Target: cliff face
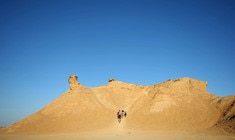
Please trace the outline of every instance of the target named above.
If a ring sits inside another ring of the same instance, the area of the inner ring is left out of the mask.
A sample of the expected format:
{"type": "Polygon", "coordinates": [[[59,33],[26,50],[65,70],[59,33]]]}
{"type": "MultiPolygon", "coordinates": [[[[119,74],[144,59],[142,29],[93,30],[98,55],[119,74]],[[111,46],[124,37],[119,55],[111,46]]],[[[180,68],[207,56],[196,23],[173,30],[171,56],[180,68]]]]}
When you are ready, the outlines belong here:
{"type": "Polygon", "coordinates": [[[216,105],[218,109],[220,112],[219,120],[217,122],[214,127],[230,133],[235,133],[235,96],[227,96],[229,97],[225,97],[218,100],[216,105]]]}
{"type": "Polygon", "coordinates": [[[94,88],[90,88],[80,85],[77,76],[71,75],[69,78],[70,87],[68,91],[36,113],[0,131],[7,133],[20,133],[24,132],[31,133],[70,132],[75,132],[111,128],[117,123],[116,112],[123,109],[128,112],[124,127],[132,129],[146,129],[155,130],[159,129],[174,130],[198,130],[214,128],[218,128],[234,134],[234,123],[235,109],[234,105],[235,101],[235,96],[222,98],[209,93],[206,88],[208,82],[205,82],[189,78],[182,78],[175,80],[171,80],[158,84],[147,86],[138,85],[125,83],[114,79],[110,79],[107,85],[94,88]]]}

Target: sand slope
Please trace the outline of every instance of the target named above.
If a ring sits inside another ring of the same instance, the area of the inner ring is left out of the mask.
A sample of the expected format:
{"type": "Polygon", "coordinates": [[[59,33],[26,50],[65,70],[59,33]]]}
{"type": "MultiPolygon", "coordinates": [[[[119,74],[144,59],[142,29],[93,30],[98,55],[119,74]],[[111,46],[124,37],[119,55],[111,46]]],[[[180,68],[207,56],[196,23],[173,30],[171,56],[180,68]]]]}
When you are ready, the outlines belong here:
{"type": "Polygon", "coordinates": [[[207,82],[189,78],[182,78],[174,80],[169,80],[165,82],[158,84],[146,86],[126,83],[120,81],[110,80],[107,85],[94,88],[88,88],[81,85],[77,80],[77,76],[73,75],[69,76],[70,89],[66,92],[39,111],[20,121],[12,125],[2,129],[0,131],[5,136],[8,134],[35,134],[40,135],[60,133],[60,134],[75,133],[79,132],[80,133],[102,131],[102,134],[107,133],[113,134],[114,133],[131,136],[131,133],[138,132],[143,133],[153,131],[162,132],[170,131],[193,132],[212,131],[218,134],[222,134],[226,133],[235,134],[235,96],[221,98],[208,92],[206,88],[207,82]],[[116,113],[118,109],[123,109],[127,110],[128,115],[120,124],[117,122],[116,113]]]}

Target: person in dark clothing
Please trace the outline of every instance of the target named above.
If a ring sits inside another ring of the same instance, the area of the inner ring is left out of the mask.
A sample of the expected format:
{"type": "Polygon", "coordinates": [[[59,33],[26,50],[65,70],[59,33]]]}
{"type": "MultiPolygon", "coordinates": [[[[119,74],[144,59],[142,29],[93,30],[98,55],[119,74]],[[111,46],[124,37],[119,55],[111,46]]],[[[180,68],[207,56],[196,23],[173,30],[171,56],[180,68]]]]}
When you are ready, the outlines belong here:
{"type": "Polygon", "coordinates": [[[117,113],[117,117],[119,124],[121,121],[121,116],[122,118],[121,113],[121,112],[120,109],[117,113]]]}

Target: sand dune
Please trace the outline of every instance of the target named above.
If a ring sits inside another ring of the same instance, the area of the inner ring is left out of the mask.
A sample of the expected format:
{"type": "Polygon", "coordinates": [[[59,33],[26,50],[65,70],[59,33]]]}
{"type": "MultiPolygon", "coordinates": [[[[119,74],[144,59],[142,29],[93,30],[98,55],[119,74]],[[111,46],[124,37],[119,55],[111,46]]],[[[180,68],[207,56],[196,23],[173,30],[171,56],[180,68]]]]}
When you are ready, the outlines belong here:
{"type": "Polygon", "coordinates": [[[70,89],[66,92],[39,111],[16,123],[0,130],[0,138],[3,139],[57,139],[117,139],[154,139],[158,138],[163,139],[235,139],[235,96],[225,97],[219,97],[208,92],[206,88],[207,82],[189,78],[182,78],[174,80],[169,80],[159,84],[146,86],[126,83],[120,81],[110,80],[107,85],[101,86],[94,88],[88,88],[79,84],[77,76],[71,75],[69,78],[70,89]],[[117,123],[116,113],[119,109],[123,109],[127,111],[127,118],[124,118],[121,123],[117,123]]]}

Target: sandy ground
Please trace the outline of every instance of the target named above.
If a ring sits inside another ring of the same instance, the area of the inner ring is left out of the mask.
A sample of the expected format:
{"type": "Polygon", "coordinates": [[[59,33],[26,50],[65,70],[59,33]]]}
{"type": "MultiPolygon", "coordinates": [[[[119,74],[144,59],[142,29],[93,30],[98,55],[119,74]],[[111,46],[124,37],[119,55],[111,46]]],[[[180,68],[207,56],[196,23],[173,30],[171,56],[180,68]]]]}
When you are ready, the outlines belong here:
{"type": "Polygon", "coordinates": [[[0,140],[53,140],[145,140],[143,139],[150,140],[235,140],[235,135],[223,135],[210,133],[196,132],[187,132],[179,131],[181,132],[171,131],[147,131],[137,130],[125,129],[125,120],[123,119],[121,123],[115,122],[114,123],[112,128],[104,130],[100,130],[87,132],[69,133],[41,134],[0,134],[0,140]]]}
{"type": "Polygon", "coordinates": [[[36,135],[36,134],[32,135],[20,134],[8,134],[0,135],[0,139],[3,140],[55,140],[145,140],[143,139],[152,140],[235,140],[235,136],[234,136],[212,135],[200,133],[191,133],[179,132],[175,132],[147,131],[134,131],[128,130],[124,131],[125,130],[121,131],[113,132],[109,131],[103,132],[98,131],[94,132],[71,133],[63,134],[40,134],[36,135]]]}

